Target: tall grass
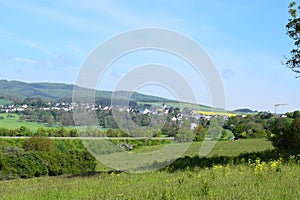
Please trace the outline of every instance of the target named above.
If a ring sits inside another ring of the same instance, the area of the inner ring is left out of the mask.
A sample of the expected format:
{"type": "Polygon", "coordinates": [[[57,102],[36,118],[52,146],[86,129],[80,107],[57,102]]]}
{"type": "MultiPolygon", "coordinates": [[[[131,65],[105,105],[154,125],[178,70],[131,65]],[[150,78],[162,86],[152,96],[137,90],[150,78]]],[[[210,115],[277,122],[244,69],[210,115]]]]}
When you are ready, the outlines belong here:
{"type": "Polygon", "coordinates": [[[160,171],[142,174],[114,173],[116,172],[97,174],[92,176],[80,177],[52,177],[28,179],[24,180],[2,181],[0,187],[1,199],[223,199],[298,199],[300,196],[300,179],[299,175],[300,171],[299,162],[300,154],[297,158],[291,158],[287,163],[283,163],[281,160],[271,161],[267,163],[259,160],[250,160],[238,165],[216,165],[211,168],[199,169],[201,168],[188,169],[171,173],[164,171],[160,171]]]}

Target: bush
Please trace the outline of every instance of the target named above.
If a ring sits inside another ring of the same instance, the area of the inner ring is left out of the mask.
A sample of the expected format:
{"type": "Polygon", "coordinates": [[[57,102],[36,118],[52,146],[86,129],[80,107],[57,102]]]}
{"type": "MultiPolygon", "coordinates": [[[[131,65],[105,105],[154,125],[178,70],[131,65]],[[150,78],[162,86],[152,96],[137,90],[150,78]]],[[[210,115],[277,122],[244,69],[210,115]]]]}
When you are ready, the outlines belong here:
{"type": "MultiPolygon", "coordinates": [[[[36,148],[40,150],[33,149],[32,152],[28,150],[24,152],[7,152],[4,154],[0,154],[0,179],[25,178],[44,176],[48,175],[53,176],[61,175],[66,174],[82,174],[94,171],[97,163],[95,159],[85,148],[81,140],[55,140],[56,145],[63,148],[59,148],[55,151],[45,151],[39,147],[36,148]]],[[[4,145],[13,147],[17,145],[15,144],[9,143],[4,145]]],[[[22,140],[26,144],[31,138],[30,139],[22,140]]],[[[41,140],[37,140],[33,142],[37,142],[41,140]]],[[[8,141],[15,141],[14,139],[8,141]]],[[[16,143],[20,142],[13,142],[16,143]]]]}
{"type": "Polygon", "coordinates": [[[50,138],[38,136],[34,136],[29,139],[25,140],[23,144],[23,148],[28,151],[43,151],[45,152],[50,151],[54,151],[55,149],[55,144],[50,138]]]}
{"type": "Polygon", "coordinates": [[[96,166],[95,158],[87,151],[81,150],[75,150],[77,151],[66,152],[68,153],[56,152],[51,152],[45,153],[42,155],[45,162],[47,166],[48,172],[50,176],[55,176],[65,174],[81,174],[94,171],[94,170],[96,166]]]}
{"type": "Polygon", "coordinates": [[[6,154],[2,159],[1,163],[2,167],[2,177],[0,177],[0,179],[9,179],[17,177],[24,178],[29,178],[43,176],[48,174],[48,170],[46,164],[40,156],[39,154],[32,152],[25,152],[21,154],[6,154]]]}
{"type": "Polygon", "coordinates": [[[270,139],[272,142],[273,146],[281,150],[285,150],[300,149],[300,118],[295,118],[291,124],[288,119],[282,118],[276,118],[271,124],[271,128],[270,128],[272,135],[271,133],[270,139]]]}

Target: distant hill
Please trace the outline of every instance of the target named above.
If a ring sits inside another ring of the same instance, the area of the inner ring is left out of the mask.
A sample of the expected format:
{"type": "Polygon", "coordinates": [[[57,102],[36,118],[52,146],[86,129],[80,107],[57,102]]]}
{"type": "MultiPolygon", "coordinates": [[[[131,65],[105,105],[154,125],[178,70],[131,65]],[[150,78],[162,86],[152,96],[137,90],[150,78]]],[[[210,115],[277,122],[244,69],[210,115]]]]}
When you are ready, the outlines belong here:
{"type": "MultiPolygon", "coordinates": [[[[78,86],[72,84],[58,83],[29,83],[17,81],[0,80],[0,98],[2,102],[15,98],[19,98],[24,99],[28,97],[39,97],[46,100],[72,99],[73,88],[78,86]]],[[[172,100],[160,97],[148,95],[143,94],[135,92],[131,94],[131,92],[126,91],[122,91],[117,93],[119,98],[125,97],[131,95],[131,100],[139,101],[144,102],[172,102],[172,100]]],[[[110,99],[112,95],[112,91],[108,91],[96,90],[96,98],[105,99],[110,99]]],[[[88,90],[87,88],[83,90],[88,90]]]]}
{"type": "Polygon", "coordinates": [[[243,113],[250,113],[255,112],[250,109],[246,108],[242,108],[240,109],[236,109],[232,112],[243,113]]]}

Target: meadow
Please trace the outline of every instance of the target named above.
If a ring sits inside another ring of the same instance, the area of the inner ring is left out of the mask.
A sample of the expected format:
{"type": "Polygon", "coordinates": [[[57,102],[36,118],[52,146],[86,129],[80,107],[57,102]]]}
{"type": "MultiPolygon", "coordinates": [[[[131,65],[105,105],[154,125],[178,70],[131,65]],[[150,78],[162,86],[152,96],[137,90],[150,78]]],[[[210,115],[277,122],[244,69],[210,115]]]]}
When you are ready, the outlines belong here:
{"type": "Polygon", "coordinates": [[[9,113],[0,113],[0,117],[3,119],[0,119],[0,127],[4,127],[8,129],[12,129],[19,128],[22,126],[24,126],[28,128],[32,131],[36,131],[39,127],[45,126],[45,124],[37,123],[38,122],[33,122],[21,121],[20,119],[20,115],[16,114],[9,113]],[[6,117],[9,115],[11,117],[6,117]]]}
{"type": "MultiPolygon", "coordinates": [[[[0,188],[1,199],[279,199],[299,199],[300,195],[300,155],[290,156],[286,161],[280,158],[268,161],[264,161],[258,158],[246,160],[242,158],[240,164],[215,164],[209,167],[187,167],[173,171],[167,169],[146,173],[129,173],[114,171],[106,171],[98,167],[98,172],[93,173],[80,176],[70,176],[48,177],[1,181],[0,188]]],[[[214,150],[209,154],[210,158],[221,156],[236,156],[240,154],[255,151],[263,151],[272,149],[271,142],[261,139],[258,140],[221,141],[216,143],[214,150]]],[[[183,156],[185,159],[188,156],[196,156],[202,143],[192,143],[190,147],[183,156]]],[[[135,152],[148,152],[156,149],[162,146],[157,145],[153,146],[137,148],[135,152]]]]}
{"type": "MultiPolygon", "coordinates": [[[[19,128],[22,126],[29,128],[30,130],[34,132],[35,131],[39,128],[41,127],[50,128],[57,128],[61,127],[61,125],[57,123],[56,123],[51,126],[45,123],[33,122],[25,121],[24,119],[23,122],[20,118],[21,115],[19,114],[9,113],[0,113],[0,127],[3,127],[9,129],[14,129],[19,128]],[[9,115],[11,117],[6,117],[9,115]]],[[[96,129],[107,130],[107,128],[101,128],[98,126],[88,126],[90,127],[84,126],[65,126],[66,129],[70,130],[75,128],[79,130],[86,130],[89,128],[96,129]]]]}

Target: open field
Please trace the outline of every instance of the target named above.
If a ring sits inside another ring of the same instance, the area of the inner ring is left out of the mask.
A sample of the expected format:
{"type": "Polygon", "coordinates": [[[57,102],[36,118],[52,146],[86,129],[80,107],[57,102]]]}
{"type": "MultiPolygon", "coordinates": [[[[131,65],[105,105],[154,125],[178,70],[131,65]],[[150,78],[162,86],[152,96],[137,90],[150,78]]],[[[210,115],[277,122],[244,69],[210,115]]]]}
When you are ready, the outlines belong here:
{"type": "Polygon", "coordinates": [[[43,124],[35,122],[31,122],[21,121],[20,119],[20,115],[16,114],[0,113],[0,118],[2,115],[3,119],[0,119],[0,127],[5,127],[3,128],[11,129],[20,128],[21,126],[25,126],[29,128],[30,130],[34,131],[40,127],[43,126],[45,126],[45,124],[43,124]],[[9,115],[12,117],[7,117],[9,115]]]}
{"type": "MultiPolygon", "coordinates": [[[[1,199],[112,199],[279,199],[297,199],[300,195],[300,179],[299,175],[300,171],[300,154],[290,158],[288,162],[284,163],[281,159],[264,162],[259,159],[253,160],[246,160],[237,165],[231,164],[222,165],[217,164],[210,168],[188,167],[174,171],[165,170],[139,174],[121,173],[112,171],[104,165],[99,164],[95,173],[83,176],[71,176],[49,177],[1,181],[0,188],[1,199]]],[[[227,141],[221,141],[217,142],[214,149],[210,152],[209,157],[214,156],[235,156],[242,153],[272,149],[271,143],[267,140],[261,139],[249,140],[227,141]]],[[[192,143],[183,156],[196,156],[201,146],[200,142],[192,143]]],[[[137,147],[134,152],[147,152],[157,150],[164,145],[137,147]]]]}
{"type": "Polygon", "coordinates": [[[202,169],[198,168],[191,170],[188,169],[172,173],[165,171],[160,171],[142,174],[116,173],[97,173],[91,176],[75,177],[53,177],[37,178],[22,180],[17,180],[1,181],[0,189],[1,199],[104,199],[279,199],[298,199],[300,195],[300,186],[299,181],[300,165],[292,161],[286,164],[277,161],[266,163],[256,160],[249,164],[243,164],[232,166],[227,165],[225,166],[217,165],[212,168],[206,168],[202,169]]]}
{"type": "MultiPolygon", "coordinates": [[[[207,155],[207,157],[218,156],[237,156],[242,153],[247,153],[263,151],[270,150],[274,149],[270,141],[268,141],[265,139],[245,139],[247,140],[229,141],[218,141],[215,145],[211,152],[207,155]]],[[[184,153],[183,152],[182,158],[187,156],[191,157],[200,155],[199,154],[199,152],[202,145],[202,142],[193,142],[184,153]]],[[[144,146],[138,147],[133,150],[134,153],[150,153],[154,152],[163,148],[167,144],[159,144],[161,145],[144,146]]],[[[101,163],[99,163],[96,168],[96,171],[105,171],[112,170],[112,169],[101,163]]],[[[117,158],[119,160],[123,158],[119,158],[116,155],[116,160],[117,158]]],[[[169,154],[174,154],[171,152],[169,152],[169,154]]]]}
{"type": "MultiPolygon", "coordinates": [[[[207,155],[210,156],[236,156],[241,153],[253,152],[258,151],[264,151],[269,149],[273,149],[271,142],[265,139],[248,139],[244,140],[240,139],[242,140],[232,141],[218,141],[215,145],[211,152],[207,155]]],[[[182,155],[184,156],[193,156],[198,155],[202,144],[202,142],[192,142],[187,151],[182,155]]],[[[145,153],[157,150],[163,147],[165,145],[154,145],[152,146],[145,146],[135,149],[134,151],[138,153],[145,153]]]]}
{"type": "MultiPolygon", "coordinates": [[[[3,127],[9,129],[14,129],[19,128],[22,126],[24,126],[28,128],[32,131],[36,131],[39,127],[54,128],[58,128],[61,126],[58,124],[54,124],[51,126],[48,125],[43,123],[34,122],[22,121],[20,120],[20,116],[19,114],[5,113],[0,113],[0,117],[3,117],[3,119],[0,119],[0,127],[3,127]],[[9,115],[12,117],[7,117],[9,115]]],[[[76,128],[79,130],[86,130],[89,128],[96,129],[100,129],[100,127],[98,126],[94,127],[80,126],[66,126],[65,128],[69,130],[75,128],[76,128]]],[[[101,130],[107,130],[107,128],[101,128],[101,130]]]]}

